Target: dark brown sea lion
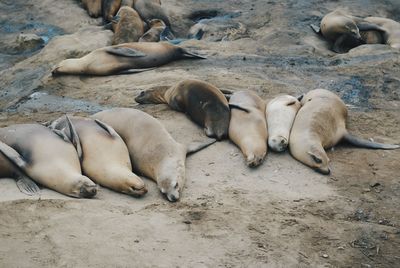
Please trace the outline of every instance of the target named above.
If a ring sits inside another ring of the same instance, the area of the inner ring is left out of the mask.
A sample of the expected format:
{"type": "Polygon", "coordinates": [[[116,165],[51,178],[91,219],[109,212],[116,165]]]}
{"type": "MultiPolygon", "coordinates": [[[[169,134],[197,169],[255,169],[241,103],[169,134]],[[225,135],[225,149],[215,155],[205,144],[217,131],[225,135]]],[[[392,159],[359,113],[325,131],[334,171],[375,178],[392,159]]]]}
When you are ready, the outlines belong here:
{"type": "Polygon", "coordinates": [[[121,5],[121,0],[102,0],[101,5],[103,21],[107,23],[108,22],[112,21],[113,18],[117,13],[121,5]]]}

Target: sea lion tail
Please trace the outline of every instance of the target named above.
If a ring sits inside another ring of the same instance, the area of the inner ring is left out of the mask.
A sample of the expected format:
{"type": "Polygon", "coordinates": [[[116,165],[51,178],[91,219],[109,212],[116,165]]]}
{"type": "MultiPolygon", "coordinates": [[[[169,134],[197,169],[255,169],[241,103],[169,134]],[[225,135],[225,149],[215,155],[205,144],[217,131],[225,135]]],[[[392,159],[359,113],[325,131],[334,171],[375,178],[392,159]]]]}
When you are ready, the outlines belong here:
{"type": "Polygon", "coordinates": [[[187,155],[193,154],[203,149],[216,142],[218,140],[210,138],[203,142],[193,142],[187,146],[187,155]]]}
{"type": "Polygon", "coordinates": [[[343,140],[355,146],[363,148],[378,149],[383,149],[387,150],[396,149],[400,148],[400,145],[388,144],[378,143],[363,139],[347,133],[347,134],[344,135],[343,140]]]}
{"type": "Polygon", "coordinates": [[[184,58],[199,59],[207,59],[206,57],[198,55],[194,53],[188,51],[184,49],[182,49],[182,54],[184,58]]]}
{"type": "Polygon", "coordinates": [[[19,153],[11,147],[4,143],[0,141],[0,153],[17,169],[18,177],[16,181],[17,186],[22,193],[29,195],[34,195],[38,194],[40,190],[36,183],[30,178],[26,174],[26,169],[27,163],[19,153]]]}

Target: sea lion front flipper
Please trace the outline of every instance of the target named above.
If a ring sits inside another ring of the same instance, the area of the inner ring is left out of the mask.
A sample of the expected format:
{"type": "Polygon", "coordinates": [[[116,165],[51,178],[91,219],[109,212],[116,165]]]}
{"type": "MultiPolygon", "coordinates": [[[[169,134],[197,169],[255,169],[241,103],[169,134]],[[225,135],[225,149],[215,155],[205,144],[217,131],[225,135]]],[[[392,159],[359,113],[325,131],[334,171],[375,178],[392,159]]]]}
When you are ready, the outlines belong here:
{"type": "Polygon", "coordinates": [[[19,190],[24,194],[32,196],[38,194],[40,191],[40,189],[36,183],[30,178],[24,175],[20,174],[16,180],[16,184],[19,190]]]}
{"type": "Polygon", "coordinates": [[[378,149],[386,149],[384,150],[399,149],[400,147],[400,145],[388,144],[378,143],[367,140],[360,138],[348,133],[347,133],[343,136],[343,140],[355,146],[363,148],[378,149]]]}
{"type": "Polygon", "coordinates": [[[140,51],[136,50],[132,48],[124,47],[109,47],[104,50],[107,52],[118,56],[129,57],[143,57],[148,55],[140,51]]]}
{"type": "Polygon", "coordinates": [[[112,127],[97,119],[95,119],[95,121],[96,123],[113,137],[117,137],[119,136],[118,134],[112,127]]]}
{"type": "Polygon", "coordinates": [[[251,111],[247,108],[243,107],[238,104],[229,103],[229,108],[232,109],[236,109],[244,111],[248,113],[251,111]]]}
{"type": "Polygon", "coordinates": [[[218,140],[214,139],[211,138],[204,142],[193,142],[188,145],[187,144],[186,150],[187,148],[186,153],[187,155],[195,153],[203,149],[216,142],[218,140]]]}
{"type": "Polygon", "coordinates": [[[83,159],[83,151],[81,145],[80,139],[77,133],[75,128],[72,123],[68,115],[65,115],[69,132],[69,136],[71,137],[71,142],[74,146],[75,147],[78,154],[79,159],[82,161],[83,159]]]}
{"type": "Polygon", "coordinates": [[[337,39],[333,45],[332,50],[337,53],[344,53],[348,52],[343,48],[344,41],[345,43],[346,35],[342,35],[338,38],[337,39]]]}
{"type": "Polygon", "coordinates": [[[152,68],[148,68],[138,69],[132,69],[124,70],[118,73],[119,75],[124,74],[132,74],[139,73],[152,70],[156,69],[156,67],[152,68]]]}
{"type": "Polygon", "coordinates": [[[310,26],[315,33],[319,35],[323,34],[322,33],[320,27],[317,26],[313,24],[310,24],[310,26]]]}

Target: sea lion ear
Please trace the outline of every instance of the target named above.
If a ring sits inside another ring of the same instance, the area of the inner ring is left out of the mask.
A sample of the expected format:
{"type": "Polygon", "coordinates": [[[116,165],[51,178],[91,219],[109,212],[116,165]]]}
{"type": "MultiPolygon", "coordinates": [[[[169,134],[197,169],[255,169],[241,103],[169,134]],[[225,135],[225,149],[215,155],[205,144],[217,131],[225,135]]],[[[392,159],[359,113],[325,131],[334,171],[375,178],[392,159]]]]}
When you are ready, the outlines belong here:
{"type": "Polygon", "coordinates": [[[317,164],[321,164],[323,162],[322,159],[317,156],[313,153],[312,152],[308,152],[308,153],[317,164]]]}
{"type": "Polygon", "coordinates": [[[97,119],[95,119],[95,122],[102,128],[107,132],[111,135],[109,136],[115,137],[119,136],[118,134],[112,127],[97,119]]]}
{"type": "Polygon", "coordinates": [[[71,137],[71,142],[74,146],[75,147],[78,154],[79,159],[82,161],[83,159],[83,151],[81,145],[80,140],[75,128],[72,123],[68,115],[65,115],[67,121],[67,125],[69,133],[70,139],[71,137]]]}

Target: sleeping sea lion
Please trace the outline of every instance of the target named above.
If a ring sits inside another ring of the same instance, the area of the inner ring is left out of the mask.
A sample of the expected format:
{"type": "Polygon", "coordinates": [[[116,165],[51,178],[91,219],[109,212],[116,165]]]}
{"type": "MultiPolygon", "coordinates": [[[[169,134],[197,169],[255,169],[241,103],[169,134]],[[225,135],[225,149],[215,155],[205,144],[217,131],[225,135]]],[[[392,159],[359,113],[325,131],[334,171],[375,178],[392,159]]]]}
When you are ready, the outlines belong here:
{"type": "Polygon", "coordinates": [[[164,42],[162,43],[156,43],[151,42],[147,43],[128,43],[96,49],[82,58],[74,59],[68,59],[64,60],[55,67],[52,72],[53,75],[64,74],[75,74],[80,75],[84,74],[89,75],[109,75],[121,73],[138,72],[138,70],[130,70],[133,69],[139,69],[157,67],[168,63],[172,61],[186,58],[197,59],[206,59],[203,57],[192,53],[182,48],[164,42]]]}
{"type": "Polygon", "coordinates": [[[241,150],[246,160],[247,165],[250,167],[256,167],[262,163],[267,153],[267,140],[268,136],[265,113],[266,103],[258,95],[250,91],[237,91],[231,96],[229,102],[229,106],[231,109],[231,114],[229,126],[229,137],[241,150]]]}
{"type": "Polygon", "coordinates": [[[200,144],[194,144],[187,147],[175,141],[161,123],[156,119],[150,115],[139,110],[126,108],[115,108],[94,114],[92,117],[98,119],[114,128],[117,133],[122,137],[128,148],[131,159],[133,170],[157,182],[160,191],[165,194],[169,201],[177,201],[181,196],[186,179],[185,172],[185,162],[187,154],[196,152],[209,145],[215,142],[215,140],[200,144]]]}
{"type": "Polygon", "coordinates": [[[368,17],[364,19],[371,23],[373,23],[377,25],[383,29],[384,31],[383,38],[385,43],[396,49],[400,49],[400,23],[390,19],[377,17],[368,17]]]}
{"type": "Polygon", "coordinates": [[[135,99],[135,101],[142,104],[149,103],[166,103],[174,110],[186,113],[194,122],[203,127],[208,137],[215,137],[220,140],[226,137],[228,133],[230,114],[228,103],[223,93],[216,87],[204,81],[188,79],[189,80],[184,80],[169,88],[168,87],[153,90],[143,91],[135,99]]]}
{"type": "Polygon", "coordinates": [[[154,20],[150,20],[148,24],[150,29],[146,32],[140,37],[139,42],[159,42],[160,40],[161,35],[166,28],[166,26],[164,22],[162,20],[158,19],[152,19],[154,20]]]}
{"type": "MultiPolygon", "coordinates": [[[[128,150],[122,138],[108,125],[98,120],[75,116],[71,116],[70,119],[79,139],[83,156],[81,162],[83,173],[95,182],[103,186],[111,189],[115,191],[138,197],[148,193],[143,181],[137,175],[133,174],[128,150]]],[[[68,127],[68,120],[66,116],[62,116],[51,123],[50,128],[65,132],[68,127]]],[[[70,138],[68,133],[66,137],[70,138]]]]}
{"type": "Polygon", "coordinates": [[[114,33],[112,44],[115,45],[125,43],[133,42],[137,42],[144,32],[145,27],[143,22],[138,13],[131,7],[123,6],[119,10],[116,16],[114,16],[118,18],[114,21],[113,19],[112,25],[114,33]]]}
{"type": "Polygon", "coordinates": [[[268,132],[269,133],[268,142],[269,147],[274,151],[279,152],[285,151],[289,143],[289,139],[290,131],[292,127],[296,115],[301,106],[300,101],[296,98],[292,96],[288,95],[282,95],[276,97],[268,102],[266,110],[266,117],[268,132]]]}
{"type": "Polygon", "coordinates": [[[316,89],[307,93],[301,101],[302,107],[297,114],[291,131],[289,144],[290,152],[294,158],[308,166],[323,174],[330,174],[329,159],[324,149],[332,147],[341,141],[345,141],[359,147],[375,149],[395,149],[400,148],[400,145],[385,144],[373,142],[356,137],[348,133],[346,127],[347,109],[343,101],[336,94],[324,89],[316,89]]]}
{"type": "MultiPolygon", "coordinates": [[[[24,174],[36,182],[56,191],[73,197],[86,198],[93,197],[97,192],[97,187],[95,183],[85,176],[81,175],[81,168],[77,152],[68,139],[64,139],[46,127],[38,124],[18,124],[0,129],[0,162],[0,166],[9,166],[4,170],[7,172],[0,171],[1,175],[10,175],[10,172],[15,173],[15,172],[24,174]]],[[[70,133],[75,143],[77,137],[74,133],[70,133]]],[[[72,131],[70,127],[67,131],[72,131]]]]}
{"type": "Polygon", "coordinates": [[[102,4],[102,0],[82,0],[82,4],[85,9],[86,9],[89,16],[96,18],[100,16],[102,13],[102,8],[101,10],[102,4]]]}
{"type": "Polygon", "coordinates": [[[117,13],[121,5],[121,0],[102,0],[101,5],[103,21],[107,23],[108,22],[112,21],[113,18],[117,13]]]}

